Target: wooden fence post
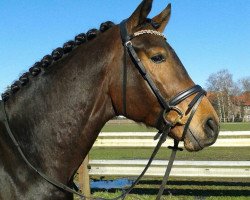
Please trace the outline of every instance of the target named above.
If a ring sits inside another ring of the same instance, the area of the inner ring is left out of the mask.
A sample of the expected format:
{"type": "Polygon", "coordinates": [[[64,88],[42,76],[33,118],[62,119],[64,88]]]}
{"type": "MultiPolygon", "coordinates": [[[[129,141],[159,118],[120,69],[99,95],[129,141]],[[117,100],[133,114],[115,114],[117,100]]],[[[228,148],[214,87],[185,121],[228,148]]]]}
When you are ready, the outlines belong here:
{"type": "MultiPolygon", "coordinates": [[[[80,189],[86,197],[90,197],[91,194],[90,189],[90,183],[88,167],[89,161],[89,155],[87,155],[84,160],[82,164],[79,168],[78,170],[79,176],[79,183],[80,189]]],[[[86,200],[90,199],[88,198],[86,198],[86,200]]]]}

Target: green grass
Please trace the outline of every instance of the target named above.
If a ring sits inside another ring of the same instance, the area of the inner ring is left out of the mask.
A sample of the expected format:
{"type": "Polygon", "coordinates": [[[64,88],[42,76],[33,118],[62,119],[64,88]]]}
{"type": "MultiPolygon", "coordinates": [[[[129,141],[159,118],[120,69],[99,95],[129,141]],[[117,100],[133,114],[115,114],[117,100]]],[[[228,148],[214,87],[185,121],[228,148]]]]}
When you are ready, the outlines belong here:
{"type": "Polygon", "coordinates": [[[250,122],[243,122],[241,123],[221,123],[220,126],[220,130],[223,131],[250,131],[250,122]]]}
{"type": "MultiPolygon", "coordinates": [[[[176,196],[169,194],[168,196],[166,195],[162,195],[164,196],[160,199],[163,200],[249,200],[250,198],[249,196],[208,196],[208,197],[200,195],[203,191],[199,191],[201,192],[197,195],[199,196],[192,196],[182,195],[176,196]]],[[[126,198],[126,200],[155,200],[157,194],[153,195],[133,194],[129,194],[126,198]]],[[[114,198],[120,195],[122,193],[118,191],[114,193],[108,192],[95,192],[93,196],[95,197],[110,198],[114,198]]],[[[215,193],[220,193],[219,191],[215,193]]],[[[234,192],[233,189],[232,192],[234,192]]]]}
{"type": "MultiPolygon", "coordinates": [[[[123,123],[119,124],[107,123],[102,130],[102,132],[142,132],[157,132],[157,130],[153,128],[149,128],[143,125],[135,123],[123,123]]],[[[220,130],[223,131],[250,131],[250,124],[249,122],[246,122],[242,123],[221,123],[220,126],[220,130]]]]}
{"type": "MultiPolygon", "coordinates": [[[[215,160],[213,161],[219,160],[223,161],[224,160],[233,160],[237,161],[244,160],[250,160],[249,151],[250,153],[250,148],[248,147],[237,147],[237,149],[233,148],[225,148],[220,147],[216,148],[207,148],[201,151],[197,152],[191,152],[191,153],[185,150],[182,152],[178,152],[175,160],[215,160]]],[[[140,148],[141,149],[135,148],[118,148],[120,149],[114,148],[93,148],[90,152],[90,159],[103,159],[107,160],[112,159],[147,159],[151,156],[152,149],[140,148]]],[[[165,159],[165,160],[169,158],[171,151],[166,149],[160,149],[156,157],[156,159],[165,159]]]]}

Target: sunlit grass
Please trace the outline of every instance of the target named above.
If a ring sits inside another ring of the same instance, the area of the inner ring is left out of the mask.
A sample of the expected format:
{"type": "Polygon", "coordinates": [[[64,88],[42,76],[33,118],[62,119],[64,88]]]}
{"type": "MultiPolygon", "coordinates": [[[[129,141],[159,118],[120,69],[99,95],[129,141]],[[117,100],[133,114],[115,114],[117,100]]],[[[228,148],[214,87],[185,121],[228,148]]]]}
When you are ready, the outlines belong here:
{"type": "MultiPolygon", "coordinates": [[[[133,123],[126,123],[126,121],[122,122],[124,123],[113,124],[115,123],[107,123],[102,130],[104,132],[157,132],[157,130],[153,128],[149,128],[141,124],[133,123]]],[[[250,131],[250,122],[243,122],[241,123],[221,123],[220,126],[220,130],[223,131],[250,131]]]]}
{"type": "Polygon", "coordinates": [[[250,122],[243,122],[241,123],[221,123],[220,126],[220,130],[223,131],[250,131],[250,122]]]}
{"type": "MultiPolygon", "coordinates": [[[[237,151],[235,148],[228,148],[218,147],[216,148],[207,148],[199,152],[193,152],[191,153],[185,150],[181,152],[178,152],[176,156],[176,160],[212,160],[216,161],[217,160],[223,161],[230,160],[238,161],[243,160],[250,160],[249,151],[250,153],[250,147],[237,147],[237,151]]],[[[93,148],[90,152],[90,159],[102,159],[106,160],[111,159],[148,159],[151,154],[152,149],[142,148],[138,149],[134,148],[93,148]]],[[[158,155],[157,153],[156,159],[168,159],[170,155],[171,151],[164,149],[160,149],[158,155]]]]}

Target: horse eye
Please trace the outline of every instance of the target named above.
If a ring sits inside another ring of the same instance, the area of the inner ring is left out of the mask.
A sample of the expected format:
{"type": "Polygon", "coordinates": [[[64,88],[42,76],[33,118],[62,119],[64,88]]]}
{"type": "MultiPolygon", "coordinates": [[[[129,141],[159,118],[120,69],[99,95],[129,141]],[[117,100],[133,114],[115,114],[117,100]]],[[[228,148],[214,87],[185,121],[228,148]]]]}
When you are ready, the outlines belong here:
{"type": "Polygon", "coordinates": [[[151,59],[153,62],[158,64],[164,62],[165,61],[165,57],[161,54],[158,54],[153,56],[152,55],[151,59]]]}

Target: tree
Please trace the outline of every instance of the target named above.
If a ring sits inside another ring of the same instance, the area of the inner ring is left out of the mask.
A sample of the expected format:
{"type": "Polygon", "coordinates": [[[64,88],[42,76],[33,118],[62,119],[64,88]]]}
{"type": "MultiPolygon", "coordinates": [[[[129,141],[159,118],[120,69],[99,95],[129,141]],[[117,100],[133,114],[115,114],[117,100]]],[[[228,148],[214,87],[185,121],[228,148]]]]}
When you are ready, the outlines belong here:
{"type": "Polygon", "coordinates": [[[235,111],[234,105],[233,105],[231,100],[231,96],[236,95],[237,91],[238,93],[238,88],[236,84],[234,83],[232,74],[226,69],[224,69],[212,74],[211,74],[207,80],[207,89],[210,93],[214,93],[214,98],[210,100],[215,108],[219,116],[220,120],[220,121],[224,122],[229,121],[234,121],[235,111]]]}
{"type": "Polygon", "coordinates": [[[250,76],[242,78],[238,81],[241,87],[242,92],[250,92],[250,76]]]}

